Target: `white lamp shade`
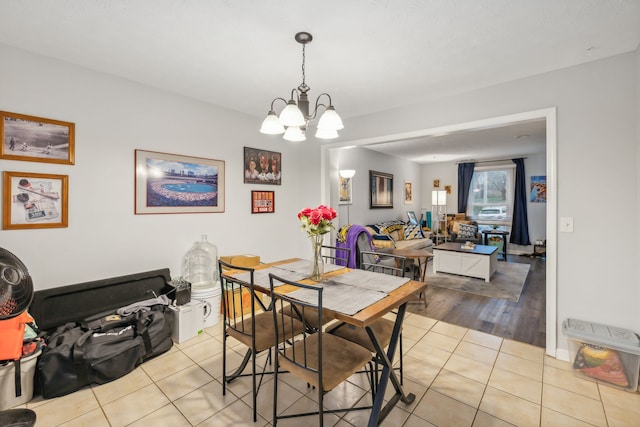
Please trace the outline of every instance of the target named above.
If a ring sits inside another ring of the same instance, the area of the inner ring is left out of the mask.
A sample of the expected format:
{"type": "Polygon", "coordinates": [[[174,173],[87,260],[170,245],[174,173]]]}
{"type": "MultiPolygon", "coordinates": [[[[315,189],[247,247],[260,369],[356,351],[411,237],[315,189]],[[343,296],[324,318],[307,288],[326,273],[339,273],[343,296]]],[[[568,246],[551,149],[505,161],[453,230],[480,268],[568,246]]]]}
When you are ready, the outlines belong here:
{"type": "Polygon", "coordinates": [[[356,171],[354,170],[341,170],[340,169],[339,174],[342,178],[352,178],[355,174],[356,171]]]}
{"type": "Polygon", "coordinates": [[[317,125],[318,129],[340,130],[344,128],[343,122],[340,117],[336,112],[333,106],[330,105],[321,116],[317,125]]]}
{"type": "Polygon", "coordinates": [[[446,191],[444,190],[433,190],[432,193],[432,205],[437,206],[442,206],[446,205],[446,191]]]}
{"type": "Polygon", "coordinates": [[[287,105],[280,114],[279,118],[280,122],[283,126],[292,127],[300,127],[305,125],[306,121],[302,113],[293,100],[289,100],[287,105]]]}
{"type": "Polygon", "coordinates": [[[316,138],[323,139],[333,139],[338,138],[338,134],[337,130],[336,130],[317,128],[315,135],[316,138]]]}
{"type": "Polygon", "coordinates": [[[285,128],[279,120],[275,112],[270,110],[268,114],[263,122],[260,129],[260,133],[273,135],[282,134],[285,132],[285,128]]]}
{"type": "Polygon", "coordinates": [[[297,142],[306,140],[306,137],[304,133],[299,127],[292,126],[287,128],[283,136],[284,139],[290,141],[297,142]]]}

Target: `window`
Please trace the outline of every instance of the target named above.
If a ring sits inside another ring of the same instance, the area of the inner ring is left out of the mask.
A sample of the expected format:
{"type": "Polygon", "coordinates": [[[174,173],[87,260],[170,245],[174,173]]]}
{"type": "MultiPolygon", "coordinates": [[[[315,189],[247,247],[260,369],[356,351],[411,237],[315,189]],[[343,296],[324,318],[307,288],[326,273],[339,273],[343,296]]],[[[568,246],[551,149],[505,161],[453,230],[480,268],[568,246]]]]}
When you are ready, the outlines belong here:
{"type": "Polygon", "coordinates": [[[503,165],[497,166],[476,167],[472,179],[467,208],[467,215],[481,224],[497,224],[510,225],[513,212],[514,186],[515,176],[515,165],[503,165]]]}

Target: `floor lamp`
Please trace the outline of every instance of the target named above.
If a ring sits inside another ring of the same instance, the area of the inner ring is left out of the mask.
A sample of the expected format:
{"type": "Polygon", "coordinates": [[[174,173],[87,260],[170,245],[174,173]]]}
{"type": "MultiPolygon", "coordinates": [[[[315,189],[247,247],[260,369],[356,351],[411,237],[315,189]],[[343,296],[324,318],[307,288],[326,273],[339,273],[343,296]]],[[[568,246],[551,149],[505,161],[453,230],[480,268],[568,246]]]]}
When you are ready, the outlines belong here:
{"type": "Polygon", "coordinates": [[[434,226],[432,228],[435,234],[435,235],[442,234],[442,221],[444,221],[444,229],[446,233],[446,190],[432,190],[432,221],[434,221],[434,226]],[[441,206],[444,206],[444,217],[442,214],[442,210],[441,206]],[[437,221],[437,228],[435,225],[437,221]]]}
{"type": "Polygon", "coordinates": [[[347,207],[347,225],[350,224],[349,211],[349,206],[352,202],[352,179],[355,174],[355,170],[346,169],[339,171],[339,176],[343,179],[340,185],[344,185],[347,187],[343,190],[346,194],[345,200],[347,207]]]}

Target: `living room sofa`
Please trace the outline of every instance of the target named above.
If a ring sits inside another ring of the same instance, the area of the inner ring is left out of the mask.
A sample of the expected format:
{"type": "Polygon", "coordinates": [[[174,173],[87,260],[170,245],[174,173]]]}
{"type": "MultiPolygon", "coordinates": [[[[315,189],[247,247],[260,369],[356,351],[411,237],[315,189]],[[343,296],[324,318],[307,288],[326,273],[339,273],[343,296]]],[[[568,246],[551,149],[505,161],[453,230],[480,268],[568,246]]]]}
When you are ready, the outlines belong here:
{"type": "Polygon", "coordinates": [[[420,225],[412,225],[399,220],[367,225],[365,227],[372,237],[372,243],[376,250],[381,250],[389,248],[400,249],[424,249],[431,251],[433,247],[433,242],[429,237],[424,235],[420,225]]]}

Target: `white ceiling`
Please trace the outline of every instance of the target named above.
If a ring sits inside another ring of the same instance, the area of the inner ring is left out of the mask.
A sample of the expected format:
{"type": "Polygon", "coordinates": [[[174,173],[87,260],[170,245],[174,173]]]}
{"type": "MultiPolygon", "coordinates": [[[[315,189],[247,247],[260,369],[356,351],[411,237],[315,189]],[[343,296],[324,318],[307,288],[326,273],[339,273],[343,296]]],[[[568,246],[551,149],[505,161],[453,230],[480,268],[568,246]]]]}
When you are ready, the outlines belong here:
{"type": "MultiPolygon", "coordinates": [[[[293,38],[297,31],[309,31],[315,38],[306,48],[306,79],[312,100],[323,91],[331,94],[336,109],[348,125],[349,118],[484,87],[635,50],[640,42],[640,1],[634,0],[322,0],[1,0],[0,5],[0,43],[13,46],[184,95],[254,116],[258,127],[274,97],[286,97],[301,81],[301,46],[293,38]]],[[[536,131],[528,128],[509,131],[509,138],[524,134],[534,135],[536,131]]]]}

